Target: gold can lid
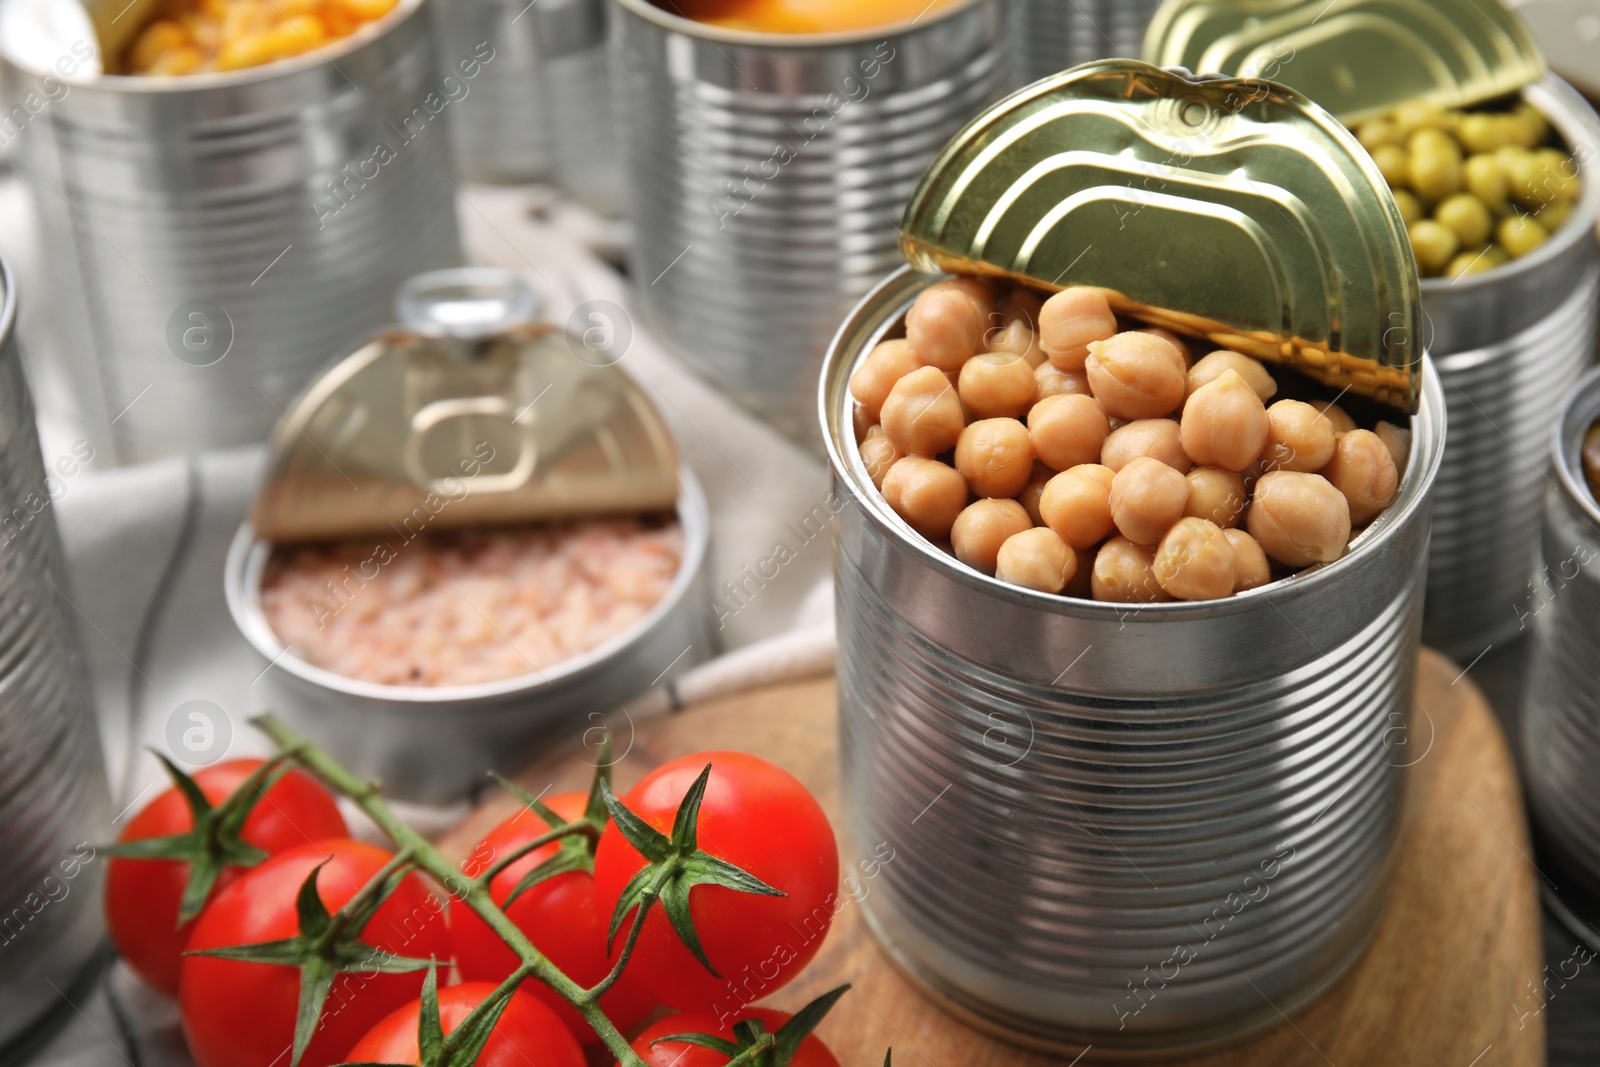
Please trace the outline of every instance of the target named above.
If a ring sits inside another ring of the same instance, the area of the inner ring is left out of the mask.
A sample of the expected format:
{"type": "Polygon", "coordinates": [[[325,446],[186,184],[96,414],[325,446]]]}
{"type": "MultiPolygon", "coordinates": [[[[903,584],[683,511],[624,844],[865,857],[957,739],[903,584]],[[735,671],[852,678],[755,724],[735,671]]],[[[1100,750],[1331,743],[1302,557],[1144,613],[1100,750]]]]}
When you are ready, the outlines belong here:
{"type": "Polygon", "coordinates": [[[534,294],[516,274],[481,267],[420,274],[403,288],[399,302],[404,326],[383,332],[318,375],[285,412],[271,438],[268,465],[250,517],[256,536],[277,543],[316,541],[375,534],[581,518],[671,509],[678,497],[678,461],[672,440],[654,407],[628,375],[558,327],[530,322],[534,294]]]}
{"type": "Polygon", "coordinates": [[[917,268],[992,276],[1050,291],[1076,285],[1103,288],[1116,310],[1269,361],[1291,365],[1322,381],[1412,412],[1419,401],[1422,352],[1418,279],[1403,220],[1380,171],[1343,124],[1293,90],[1262,80],[1194,77],[1128,59],[1088,64],[1038,82],[993,106],[959,133],[925,173],[907,208],[902,227],[902,251],[917,268]]]}
{"type": "Polygon", "coordinates": [[[1155,14],[1144,41],[1143,58],[1162,66],[1180,66],[1196,72],[1267,78],[1297,89],[1346,122],[1356,122],[1408,101],[1429,101],[1457,108],[1506,94],[1542,77],[1546,69],[1542,53],[1522,17],[1496,0],[1167,0],[1155,14]]]}

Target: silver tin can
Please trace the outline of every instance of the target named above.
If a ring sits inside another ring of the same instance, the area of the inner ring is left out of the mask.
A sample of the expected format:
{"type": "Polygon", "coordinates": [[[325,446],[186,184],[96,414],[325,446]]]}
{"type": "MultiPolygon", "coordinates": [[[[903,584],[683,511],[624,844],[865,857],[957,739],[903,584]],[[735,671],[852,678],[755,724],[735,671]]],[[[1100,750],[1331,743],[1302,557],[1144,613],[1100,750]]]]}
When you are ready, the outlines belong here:
{"type": "MultiPolygon", "coordinates": [[[[458,94],[437,69],[425,2],[407,0],[398,10],[326,50],[248,70],[170,78],[104,76],[80,82],[54,82],[62,93],[31,117],[18,137],[23,167],[42,221],[42,243],[60,303],[59,321],[83,323],[92,379],[123,463],[264,440],[278,415],[320,365],[389,320],[393,292],[411,274],[460,262],[446,125],[458,94]]],[[[29,91],[41,77],[10,56],[0,60],[10,98],[29,91]]]]}
{"type": "Polygon", "coordinates": [[[95,850],[111,834],[109,797],[95,716],[50,499],[51,482],[42,459],[31,400],[13,334],[18,300],[8,268],[0,265],[0,528],[0,737],[0,927],[0,1048],[18,1036],[46,1012],[61,1006],[62,994],[95,953],[103,934],[100,900],[104,861],[95,850]]]}
{"type": "Polygon", "coordinates": [[[1405,729],[1411,708],[1420,630],[1429,495],[1444,444],[1443,402],[1436,374],[1426,367],[1411,456],[1395,503],[1335,565],[1221,601],[1133,606],[1050,597],[1003,584],[962,566],[907,527],[880,498],[855,450],[847,379],[864,354],[895,325],[931,276],[903,271],[889,278],[844,321],[824,371],[820,406],[839,499],[837,571],[842,769],[852,848],[877,855],[881,869],[865,913],[898,964],[950,1008],[1011,1040],[1064,1051],[1094,1045],[1094,1057],[1149,1056],[1229,1039],[1278,1020],[1328,985],[1362,949],[1385,901],[1406,774],[1386,741],[1405,729]]]}
{"type": "Polygon", "coordinates": [[[1523,722],[1523,753],[1530,808],[1542,852],[1555,862],[1551,872],[1561,892],[1592,923],[1600,910],[1600,793],[1594,785],[1600,767],[1600,683],[1600,507],[1586,485],[1580,455],[1582,437],[1600,416],[1600,369],[1587,374],[1568,398],[1559,418],[1554,443],[1554,461],[1543,507],[1542,566],[1534,582],[1540,593],[1523,616],[1535,636],[1523,722]]]}
{"type": "Polygon", "coordinates": [[[236,534],[225,565],[225,596],[234,622],[262,659],[267,706],[360,774],[381,778],[388,793],[409,800],[436,803],[457,799],[483,784],[488,770],[513,770],[541,738],[589,713],[613,713],[623,701],[707,657],[711,651],[705,606],[709,599],[704,573],[710,538],[710,517],[703,491],[687,467],[682,468],[677,515],[685,537],[681,568],[663,599],[632,628],[590,652],[533,675],[470,687],[408,688],[354,680],[311,665],[285,648],[267,621],[260,602],[260,588],[271,545],[258,540],[247,522],[236,534]]]}
{"type": "Polygon", "coordinates": [[[483,67],[453,118],[451,132],[457,166],[463,177],[477,181],[514,182],[543,178],[556,181],[601,210],[615,211],[621,200],[620,162],[611,109],[606,0],[438,0],[434,16],[445,70],[478,57],[483,67]]]}
{"type": "Polygon", "coordinates": [[[1014,80],[1002,61],[1007,46],[1007,0],[971,0],[913,22],[880,30],[800,37],[726,30],[689,21],[641,0],[615,0],[615,61],[629,172],[628,214],[637,232],[629,260],[650,325],[684,362],[784,434],[815,447],[814,394],[820,366],[832,333],[850,306],[899,263],[897,222],[925,167],[948,139],[1014,80]]]}
{"type": "Polygon", "coordinates": [[[1495,270],[1458,279],[1426,278],[1420,284],[1430,346],[1448,407],[1449,443],[1435,490],[1433,547],[1429,558],[1425,638],[1429,644],[1465,662],[1521,633],[1520,610],[1529,596],[1539,536],[1539,499],[1545,488],[1548,459],[1546,444],[1553,399],[1565,395],[1593,358],[1600,303],[1596,298],[1597,252],[1594,230],[1600,211],[1600,117],[1570,86],[1554,77],[1523,90],[1522,97],[1546,115],[1577,158],[1583,190],[1573,219],[1534,253],[1495,270]]]}
{"type": "Polygon", "coordinates": [[[1026,82],[1035,81],[1080,64],[1103,58],[1141,58],[1144,35],[1160,0],[1015,0],[1018,16],[1017,37],[1027,70],[1026,82]]]}

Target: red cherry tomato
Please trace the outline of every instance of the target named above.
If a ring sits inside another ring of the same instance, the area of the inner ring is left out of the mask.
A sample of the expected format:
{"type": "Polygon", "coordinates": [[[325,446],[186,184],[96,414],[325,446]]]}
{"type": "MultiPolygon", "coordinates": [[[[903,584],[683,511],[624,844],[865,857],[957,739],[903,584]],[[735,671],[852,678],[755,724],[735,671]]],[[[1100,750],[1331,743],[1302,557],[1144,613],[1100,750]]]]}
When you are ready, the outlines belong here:
{"type": "MultiPolygon", "coordinates": [[[[187,955],[182,966],[179,1001],[184,1033],[197,1067],[287,1067],[294,1034],[301,972],[292,967],[187,955]]],[[[307,876],[322,863],[317,883],[319,897],[330,914],[345,904],[393,857],[388,850],[344,838],[316,842],[282,853],[244,874],[211,902],[196,924],[189,943],[189,951],[293,939],[299,932],[296,897],[307,876]]],[[[301,1067],[321,1067],[340,1062],[353,1044],[382,1018],[420,994],[426,971],[386,975],[371,969],[343,972],[335,978],[317,1030],[301,1061],[301,1067]]],[[[359,940],[381,953],[410,958],[449,960],[449,943],[443,901],[416,874],[408,875],[367,924],[359,940]]]]}
{"type": "MultiPolygon", "coordinates": [[[[474,1067],[583,1067],[586,1063],[580,1046],[551,1010],[521,989],[513,995],[477,1059],[474,1067]]],[[[418,1037],[421,1000],[402,1007],[376,1024],[345,1057],[348,1062],[417,1065],[421,1062],[418,1037]]],[[[449,1035],[479,1003],[496,990],[494,983],[466,983],[439,990],[440,1019],[444,1035],[449,1035]]]]}
{"type": "MultiPolygon", "coordinates": [[[[146,982],[170,996],[177,996],[182,952],[195,922],[178,925],[179,907],[189,875],[189,864],[181,861],[112,858],[107,875],[106,910],[109,933],[121,957],[146,982]]],[[[296,770],[284,776],[255,804],[240,833],[241,840],[271,855],[320,839],[345,836],[349,832],[332,795],[307,774],[296,770]]],[[[179,790],[173,786],[157,796],[128,823],[117,840],[124,841],[180,835],[194,827],[190,810],[179,790]]],[[[208,801],[217,806],[262,764],[263,760],[230,760],[201,770],[193,777],[208,801]]],[[[248,868],[225,868],[214,886],[212,898],[248,868]]]]}
{"type": "MultiPolygon", "coordinates": [[[[835,912],[839,872],[837,847],[831,826],[817,802],[799,781],[782,769],[744,752],[708,752],[675,759],[652,772],[622,799],[625,805],[658,831],[670,835],[678,805],[708,762],[713,765],[698,817],[698,848],[740,868],[786,894],[780,897],[749,894],[714,885],[698,885],[690,891],[690,912],[705,953],[722,978],[714,977],[680,941],[659,904],[650,911],[626,973],[637,989],[681,1010],[708,1010],[722,1018],[782,987],[816,955],[835,912]]],[[[646,865],[644,859],[612,824],[604,833],[596,856],[595,890],[604,915],[610,915],[631,878],[646,865]]],[[[632,914],[618,934],[614,948],[620,951],[632,914]]]]}
{"type": "MultiPolygon", "coordinates": [[[[679,1013],[663,1019],[645,1029],[632,1044],[633,1050],[651,1067],[722,1067],[729,1058],[714,1050],[683,1042],[652,1043],[670,1034],[702,1033],[734,1041],[733,1024],[745,1019],[760,1019],[768,1033],[775,1033],[792,1017],[786,1013],[766,1008],[748,1008],[723,1022],[714,1014],[699,1012],[679,1013]]],[[[839,1062],[817,1036],[809,1035],[801,1043],[795,1055],[787,1062],[789,1067],[840,1067],[839,1062]]]]}
{"type": "MultiPolygon", "coordinates": [[[[570,871],[540,883],[505,907],[506,914],[561,971],[580,985],[592,986],[612,969],[604,944],[610,912],[603,913],[595,899],[593,876],[581,871],[570,871]]],[[[514,953],[473,910],[454,900],[450,909],[451,936],[459,970],[464,980],[499,983],[515,969],[518,961],[514,953]]],[[[539,816],[525,809],[495,827],[462,865],[468,878],[476,877],[499,857],[546,833],[549,828],[539,816]]],[[[624,978],[602,997],[601,1007],[620,1030],[629,1031],[655,1007],[651,999],[633,989],[624,978]]],[[[491,898],[500,906],[528,872],[558,853],[561,846],[553,843],[530,853],[495,876],[490,885],[491,898]]],[[[554,1010],[566,1027],[588,1044],[599,1040],[578,1012],[537,979],[529,979],[522,987],[554,1010]]],[[[587,798],[585,793],[566,793],[547,799],[548,806],[562,819],[575,820],[584,814],[587,798]]]]}

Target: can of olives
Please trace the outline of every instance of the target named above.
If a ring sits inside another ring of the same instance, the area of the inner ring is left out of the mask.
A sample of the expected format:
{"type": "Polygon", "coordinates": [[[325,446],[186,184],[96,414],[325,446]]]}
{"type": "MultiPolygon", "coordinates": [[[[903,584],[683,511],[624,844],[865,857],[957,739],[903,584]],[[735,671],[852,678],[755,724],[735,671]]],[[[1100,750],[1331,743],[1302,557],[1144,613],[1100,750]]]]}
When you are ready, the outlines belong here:
{"type": "Polygon", "coordinates": [[[924,167],[948,138],[1013,80],[1001,62],[1008,38],[1006,0],[962,0],[884,29],[812,35],[784,35],[725,29],[687,20],[644,0],[613,0],[619,113],[629,162],[626,213],[636,228],[630,263],[649,322],[681,360],[792,439],[815,446],[814,389],[828,340],[844,312],[899,261],[895,222],[924,167]]]}
{"type": "Polygon", "coordinates": [[[95,50],[69,30],[46,40],[15,33],[17,7],[49,0],[7,0],[0,24],[0,72],[25,121],[12,131],[42,228],[41,245],[61,308],[54,324],[77,329],[73,378],[85,411],[100,412],[122,463],[264,440],[278,415],[320,365],[389,319],[392,293],[411,274],[460,261],[446,125],[470,80],[461,68],[441,74],[422,0],[406,0],[383,18],[316,52],[244,70],[165,77],[95,74],[95,50]]]}
{"type": "Polygon", "coordinates": [[[555,181],[602,211],[615,212],[620,205],[621,183],[611,109],[607,37],[607,8],[604,0],[546,0],[530,5],[520,0],[440,0],[434,12],[441,57],[447,73],[463,63],[481,66],[481,72],[462,99],[450,130],[458,169],[463,177],[478,181],[513,182],[544,178],[555,181]]]}
{"type": "Polygon", "coordinates": [[[1018,0],[1017,32],[1021,52],[1026,58],[1027,80],[1032,81],[1098,58],[1133,58],[1139,56],[1145,32],[1160,0],[1077,0],[1065,4],[1057,0],[1018,0]]]}
{"type": "Polygon", "coordinates": [[[18,297],[8,268],[0,261],[0,616],[6,621],[0,634],[0,855],[0,961],[0,1049],[61,1002],[61,993],[93,957],[103,933],[99,898],[104,862],[96,859],[96,846],[108,837],[110,806],[98,731],[50,498],[50,484],[41,455],[32,405],[14,334],[18,297]]]}
{"type": "Polygon", "coordinates": [[[1543,501],[1542,566],[1536,577],[1537,594],[1522,615],[1533,634],[1533,650],[1523,723],[1525,778],[1538,842],[1565,909],[1582,917],[1585,937],[1595,938],[1593,924],[1600,916],[1600,801],[1593,784],[1600,767],[1600,747],[1593,725],[1600,717],[1600,693],[1595,684],[1596,665],[1600,663],[1600,503],[1586,480],[1582,456],[1585,437],[1600,418],[1600,372],[1590,371],[1567,397],[1555,430],[1550,483],[1543,501]]]}

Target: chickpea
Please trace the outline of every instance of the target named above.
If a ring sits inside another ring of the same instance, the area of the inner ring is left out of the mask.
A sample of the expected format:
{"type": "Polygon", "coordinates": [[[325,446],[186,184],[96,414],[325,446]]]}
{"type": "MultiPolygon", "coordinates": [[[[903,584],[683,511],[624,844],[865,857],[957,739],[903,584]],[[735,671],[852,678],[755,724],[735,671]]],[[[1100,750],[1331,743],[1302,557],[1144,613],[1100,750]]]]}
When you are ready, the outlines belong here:
{"type": "Polygon", "coordinates": [[[1510,215],[1500,221],[1496,231],[1497,239],[1512,258],[1519,258],[1532,252],[1547,240],[1548,235],[1541,225],[1531,217],[1518,215],[1510,215]]]}
{"type": "Polygon", "coordinates": [[[1193,465],[1181,445],[1179,422],[1169,418],[1137,420],[1127,423],[1112,431],[1102,447],[1100,461],[1114,472],[1120,470],[1130,460],[1139,456],[1151,456],[1172,467],[1181,473],[1187,473],[1193,465]]]}
{"type": "Polygon", "coordinates": [[[1111,417],[1130,420],[1160,417],[1171,413],[1183,402],[1186,382],[1174,346],[1157,336],[1136,332],[1125,332],[1091,343],[1085,365],[1091,391],[1111,417]]]}
{"type": "Polygon", "coordinates": [[[1298,568],[1335,561],[1345,553],[1351,529],[1349,506],[1343,494],[1326,479],[1317,474],[1291,471],[1273,471],[1264,474],[1256,485],[1246,522],[1248,531],[1270,558],[1289,567],[1298,568]]]}
{"type": "Polygon", "coordinates": [[[1092,597],[1098,601],[1125,603],[1151,603],[1168,601],[1173,599],[1160,585],[1154,572],[1155,550],[1135,543],[1123,537],[1114,537],[1102,545],[1095,556],[1091,584],[1092,597]]]}
{"type": "Polygon", "coordinates": [[[1407,227],[1425,217],[1425,210],[1420,200],[1410,191],[1402,189],[1397,189],[1392,192],[1403,222],[1407,227]]]}
{"type": "Polygon", "coordinates": [[[859,447],[859,452],[873,483],[878,489],[882,491],[884,478],[890,467],[904,457],[894,446],[880,426],[875,426],[869,428],[859,447]]]}
{"type": "Polygon", "coordinates": [[[1016,499],[1024,508],[1034,525],[1045,525],[1039,508],[1044,488],[1057,472],[1044,464],[1036,461],[1029,482],[1016,499]]]}
{"type": "Polygon", "coordinates": [[[1479,198],[1494,212],[1504,212],[1508,208],[1509,183],[1504,169],[1497,157],[1491,153],[1483,152],[1469,157],[1463,165],[1463,177],[1466,190],[1479,198]]]}
{"type": "Polygon", "coordinates": [[[1197,467],[1186,475],[1190,490],[1184,512],[1184,516],[1205,519],[1223,529],[1229,529],[1237,526],[1243,514],[1249,498],[1243,479],[1238,473],[1214,466],[1197,467]]]}
{"type": "Polygon", "coordinates": [[[852,423],[857,441],[864,441],[869,431],[877,424],[871,420],[859,402],[853,402],[852,407],[852,423]]]}
{"type": "Polygon", "coordinates": [[[968,504],[967,484],[958,471],[939,461],[913,455],[901,459],[891,466],[884,478],[882,493],[889,506],[920,534],[932,540],[941,540],[949,535],[956,519],[968,504]]]}
{"type": "Polygon", "coordinates": [[[1438,201],[1459,190],[1463,184],[1462,157],[1459,145],[1445,132],[1433,129],[1422,129],[1413,134],[1408,143],[1409,157],[1407,171],[1407,184],[1425,200],[1438,201]]]}
{"type": "Polygon", "coordinates": [[[1308,403],[1332,423],[1336,436],[1355,430],[1357,425],[1344,409],[1334,402],[1323,400],[1313,400],[1308,403]]]}
{"type": "Polygon", "coordinates": [[[954,447],[967,421],[956,390],[942,370],[929,365],[906,374],[895,383],[882,407],[881,422],[887,436],[899,451],[911,455],[936,456],[954,447]]]}
{"type": "Polygon", "coordinates": [[[1488,208],[1482,200],[1470,193],[1456,193],[1441,202],[1435,210],[1435,220],[1454,232],[1463,248],[1483,245],[1492,231],[1494,221],[1488,208]]]}
{"type": "Polygon", "coordinates": [[[1233,594],[1236,578],[1236,565],[1234,549],[1219,527],[1204,518],[1186,517],[1179,520],[1162,538],[1154,560],[1153,573],[1164,590],[1175,598],[1192,601],[1224,598],[1233,594]]]}
{"type": "Polygon", "coordinates": [[[1442,270],[1459,249],[1459,239],[1454,231],[1434,220],[1423,219],[1409,227],[1409,234],[1414,253],[1420,268],[1427,274],[1436,274],[1442,270]]]}
{"type": "Polygon", "coordinates": [[[1086,373],[1082,371],[1063,371],[1047,362],[1034,370],[1037,388],[1036,403],[1052,396],[1076,394],[1089,395],[1089,389],[1086,373]]]}
{"type": "Polygon", "coordinates": [[[1196,390],[1185,404],[1180,423],[1182,449],[1195,463],[1222,467],[1241,472],[1260,457],[1269,440],[1269,417],[1260,397],[1237,372],[1226,368],[1219,377],[1196,390]]]}
{"type": "Polygon", "coordinates": [[[1223,532],[1234,550],[1236,571],[1235,592],[1243,592],[1271,583],[1271,564],[1259,543],[1246,530],[1228,529],[1223,532]]]}
{"type": "Polygon", "coordinates": [[[1410,158],[1403,147],[1391,144],[1380,146],[1371,152],[1372,157],[1390,188],[1395,189],[1402,189],[1408,184],[1410,158]]]}
{"type": "Polygon", "coordinates": [[[1090,396],[1078,394],[1065,394],[1039,400],[1028,413],[1027,422],[1029,434],[1036,456],[1055,470],[1064,470],[1080,464],[1097,462],[1110,429],[1109,418],[1100,402],[1090,396]]]}
{"type": "Polygon", "coordinates": [[[1060,593],[1075,576],[1077,556],[1050,528],[1037,527],[1014,534],[1001,545],[997,559],[996,578],[1011,584],[1049,593],[1060,593]]]}
{"type": "Polygon", "coordinates": [[[1110,535],[1113,529],[1110,502],[1114,473],[1107,467],[1097,464],[1083,464],[1056,475],[1045,486],[1038,506],[1043,523],[1056,532],[1064,542],[1076,549],[1089,549],[1110,535]]]}
{"type": "Polygon", "coordinates": [[[939,283],[966,293],[982,311],[986,319],[993,315],[996,310],[995,292],[992,286],[984,280],[973,276],[958,276],[939,283]]]}
{"type": "Polygon", "coordinates": [[[906,316],[906,339],[921,361],[940,370],[958,371],[967,359],[983,349],[984,337],[988,327],[989,311],[965,289],[954,282],[943,282],[927,288],[919,295],[906,316]]]}
{"type": "Polygon", "coordinates": [[[1266,410],[1269,428],[1267,444],[1261,456],[1266,469],[1311,473],[1320,470],[1333,455],[1335,434],[1332,422],[1310,404],[1293,400],[1280,400],[1266,410]]]}
{"type": "Polygon", "coordinates": [[[1384,145],[1398,145],[1402,139],[1402,134],[1396,123],[1389,119],[1379,118],[1362,123],[1356,132],[1359,141],[1370,152],[1384,145]]]}
{"type": "Polygon", "coordinates": [[[1394,501],[1398,485],[1398,471],[1387,446],[1375,433],[1365,430],[1357,430],[1340,438],[1331,459],[1320,473],[1347,498],[1352,525],[1359,526],[1369,523],[1394,501]]]}
{"type": "Polygon", "coordinates": [[[1183,516],[1189,494],[1189,484],[1184,475],[1163,463],[1149,457],[1140,457],[1132,460],[1113,477],[1110,498],[1110,510],[1116,528],[1125,537],[1138,544],[1155,545],[1169,528],[1183,516]]]}
{"type": "Polygon", "coordinates": [[[962,431],[955,449],[955,465],[974,494],[981,497],[1011,498],[1022,492],[1030,479],[1035,456],[1027,429],[1020,421],[1010,418],[994,418],[973,422],[962,431]]]}
{"type": "Polygon", "coordinates": [[[1182,370],[1186,375],[1193,361],[1193,356],[1187,343],[1177,334],[1164,328],[1156,327],[1147,327],[1134,331],[1152,335],[1160,338],[1171,344],[1182,362],[1182,370]]]}
{"type": "Polygon", "coordinates": [[[951,530],[950,537],[956,557],[965,564],[990,575],[995,574],[1000,546],[1013,535],[1032,528],[1033,524],[1022,505],[1013,500],[981,499],[967,506],[957,517],[951,530]]]}
{"type": "Polygon", "coordinates": [[[872,422],[880,419],[882,407],[892,388],[899,379],[923,366],[908,342],[902,339],[883,341],[875,346],[850,379],[850,392],[872,422]]]}
{"type": "Polygon", "coordinates": [[[1037,384],[1033,369],[1024,356],[1008,351],[978,354],[964,363],[958,378],[958,391],[961,402],[974,419],[987,419],[1001,417],[1020,418],[1030,409],[1036,396],[1037,384]]]}
{"type": "Polygon", "coordinates": [[[1039,294],[1021,287],[1014,287],[1007,292],[998,305],[997,312],[1007,324],[1019,322],[1026,324],[1036,334],[1039,329],[1043,299],[1039,294]]]}
{"type": "Polygon", "coordinates": [[[1406,467],[1411,445],[1411,432],[1387,421],[1380,421],[1375,428],[1374,432],[1383,442],[1388,449],[1398,472],[1403,475],[1406,467]]]}
{"type": "Polygon", "coordinates": [[[1228,350],[1218,350],[1212,352],[1194,364],[1188,375],[1186,385],[1186,395],[1191,395],[1202,386],[1216,380],[1226,370],[1232,370],[1239,374],[1264,403],[1277,393],[1277,385],[1267,368],[1258,361],[1239,353],[1228,350]]]}
{"type": "Polygon", "coordinates": [[[1063,371],[1083,370],[1090,343],[1111,338],[1117,331],[1116,320],[1104,293],[1096,289],[1084,287],[1071,287],[1054,294],[1042,305],[1039,322],[1039,333],[1042,345],[1051,362],[1063,371]]]}
{"type": "Polygon", "coordinates": [[[1047,363],[1047,357],[1034,332],[1026,323],[1018,320],[990,330],[985,339],[986,350],[990,353],[1013,353],[1023,358],[1031,370],[1047,363]]]}

